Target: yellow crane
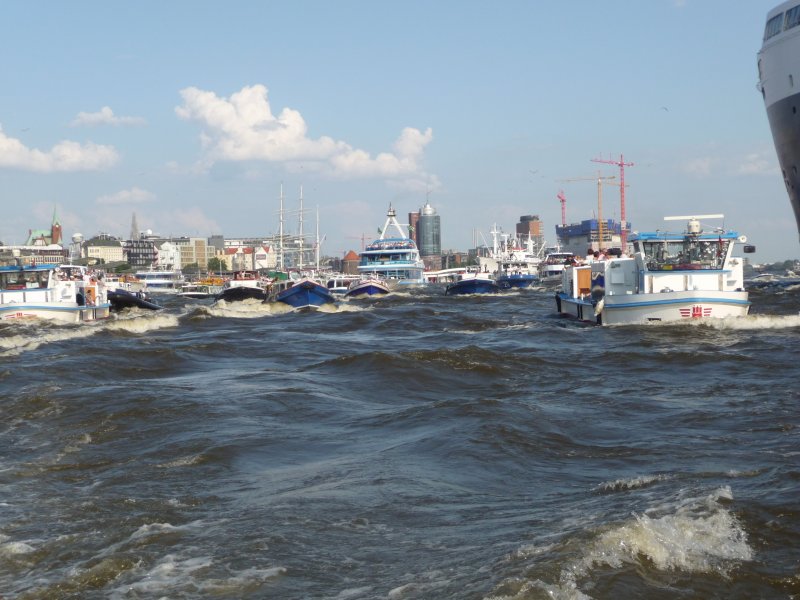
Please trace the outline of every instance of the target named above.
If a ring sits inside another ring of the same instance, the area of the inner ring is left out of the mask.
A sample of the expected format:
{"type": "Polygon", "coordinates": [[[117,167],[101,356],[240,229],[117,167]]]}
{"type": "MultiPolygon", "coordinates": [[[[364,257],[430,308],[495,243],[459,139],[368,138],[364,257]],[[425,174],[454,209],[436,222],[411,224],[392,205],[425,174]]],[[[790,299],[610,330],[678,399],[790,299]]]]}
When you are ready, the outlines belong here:
{"type": "Polygon", "coordinates": [[[598,249],[602,251],[605,238],[605,226],[602,215],[602,186],[604,181],[615,179],[615,176],[601,176],[599,170],[596,177],[588,177],[564,179],[558,181],[565,182],[590,181],[597,181],[598,197],[598,212],[597,216],[598,226],[598,249]]]}

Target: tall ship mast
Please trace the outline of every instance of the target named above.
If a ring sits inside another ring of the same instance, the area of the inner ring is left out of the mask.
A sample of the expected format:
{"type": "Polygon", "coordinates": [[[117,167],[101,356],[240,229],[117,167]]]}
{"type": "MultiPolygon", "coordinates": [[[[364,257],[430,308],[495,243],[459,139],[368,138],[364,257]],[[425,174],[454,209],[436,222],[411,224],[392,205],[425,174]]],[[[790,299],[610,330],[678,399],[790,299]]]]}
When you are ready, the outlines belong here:
{"type": "Polygon", "coordinates": [[[800,232],[800,150],[800,79],[800,0],[790,0],[780,4],[768,12],[762,47],[758,54],[759,90],[763,97],[781,171],[800,232]]]}

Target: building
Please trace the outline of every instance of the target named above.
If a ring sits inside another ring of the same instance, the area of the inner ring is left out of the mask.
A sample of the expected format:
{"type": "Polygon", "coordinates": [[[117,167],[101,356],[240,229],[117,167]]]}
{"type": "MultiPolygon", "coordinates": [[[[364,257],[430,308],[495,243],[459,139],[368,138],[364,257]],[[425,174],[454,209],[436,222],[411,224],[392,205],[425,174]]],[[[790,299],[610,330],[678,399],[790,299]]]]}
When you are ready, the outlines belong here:
{"type": "Polygon", "coordinates": [[[440,270],[442,263],[441,240],[441,227],[440,218],[435,209],[427,202],[418,212],[409,214],[410,235],[415,241],[417,245],[426,270],[440,270]]]}
{"type": "Polygon", "coordinates": [[[123,244],[123,251],[126,262],[134,269],[147,269],[156,264],[158,253],[154,241],[140,237],[139,239],[126,240],[123,244]]]}
{"type": "Polygon", "coordinates": [[[89,264],[102,264],[120,262],[125,262],[125,255],[123,243],[118,239],[106,233],[102,233],[82,243],[81,257],[89,259],[89,264]]]}
{"type": "Polygon", "coordinates": [[[534,247],[538,249],[543,247],[545,243],[543,231],[543,225],[538,215],[522,215],[516,226],[516,234],[518,239],[521,243],[525,243],[530,238],[533,243],[534,247]]]}
{"type": "MultiPolygon", "coordinates": [[[[595,219],[581,221],[580,223],[563,226],[556,226],[556,233],[562,252],[571,252],[579,256],[585,255],[588,249],[597,250],[601,248],[621,248],[621,224],[611,219],[600,221],[595,219]]],[[[630,223],[627,223],[627,230],[630,231],[630,223]]]]}
{"type": "Polygon", "coordinates": [[[346,274],[358,274],[358,265],[360,261],[360,257],[355,251],[351,250],[346,253],[342,260],[342,266],[341,271],[346,274]]]}
{"type": "Polygon", "coordinates": [[[33,230],[29,230],[27,239],[24,246],[42,246],[57,245],[61,244],[62,238],[62,227],[58,220],[55,208],[54,209],[52,221],[50,229],[33,230]]]}

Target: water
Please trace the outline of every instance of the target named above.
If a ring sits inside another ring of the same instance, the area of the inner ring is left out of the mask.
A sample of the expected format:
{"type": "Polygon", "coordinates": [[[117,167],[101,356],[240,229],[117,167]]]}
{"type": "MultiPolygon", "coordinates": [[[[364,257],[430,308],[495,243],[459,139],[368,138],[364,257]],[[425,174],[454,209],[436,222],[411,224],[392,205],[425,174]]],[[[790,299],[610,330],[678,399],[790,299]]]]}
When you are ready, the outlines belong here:
{"type": "Polygon", "coordinates": [[[9,598],[266,598],[297,599],[788,598],[800,595],[800,459],[797,366],[800,361],[800,289],[754,291],[752,316],[725,322],[606,328],[584,326],[555,316],[552,292],[526,291],[491,297],[444,297],[442,287],[352,303],[327,312],[299,315],[247,303],[220,309],[170,298],[163,313],[135,312],[83,327],[13,323],[0,325],[0,597],[9,598]]]}

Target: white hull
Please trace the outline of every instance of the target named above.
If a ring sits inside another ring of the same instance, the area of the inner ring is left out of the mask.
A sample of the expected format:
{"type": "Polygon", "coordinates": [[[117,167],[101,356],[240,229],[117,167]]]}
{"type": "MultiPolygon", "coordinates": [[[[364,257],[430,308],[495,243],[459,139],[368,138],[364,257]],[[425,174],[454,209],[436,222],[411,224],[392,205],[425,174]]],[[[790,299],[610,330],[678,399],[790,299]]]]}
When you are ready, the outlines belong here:
{"type": "Polygon", "coordinates": [[[104,319],[110,317],[110,304],[90,307],[41,305],[13,304],[0,306],[0,320],[15,320],[33,318],[50,320],[66,324],[75,324],[104,319]]]}
{"type": "Polygon", "coordinates": [[[747,292],[670,292],[658,294],[637,294],[618,297],[607,296],[602,301],[595,303],[591,301],[578,298],[560,298],[560,313],[583,321],[607,325],[644,324],[655,322],[670,322],[685,321],[700,318],[725,318],[747,316],[750,305],[747,292]]]}

